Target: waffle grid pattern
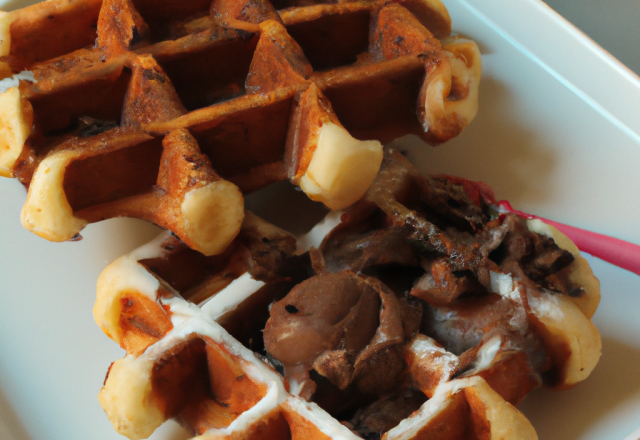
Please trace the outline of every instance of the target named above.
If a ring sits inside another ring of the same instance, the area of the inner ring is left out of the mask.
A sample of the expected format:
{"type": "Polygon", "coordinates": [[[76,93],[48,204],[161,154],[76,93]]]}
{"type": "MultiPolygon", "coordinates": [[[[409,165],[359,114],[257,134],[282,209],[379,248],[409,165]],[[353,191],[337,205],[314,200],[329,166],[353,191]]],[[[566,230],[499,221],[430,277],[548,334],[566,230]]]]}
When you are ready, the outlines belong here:
{"type": "MultiPolygon", "coordinates": [[[[199,243],[198,221],[185,219],[180,207],[189,191],[224,179],[246,193],[288,177],[297,185],[316,149],[318,111],[358,140],[373,139],[385,142],[411,132],[436,145],[456,135],[474,116],[480,65],[478,48],[467,40],[453,40],[444,45],[438,40],[450,35],[450,18],[439,0],[406,0],[402,2],[360,1],[331,4],[224,1],[153,2],[146,0],[52,0],[0,16],[2,76],[29,69],[35,78],[2,94],[7,110],[0,118],[4,148],[0,153],[0,171],[32,188],[21,217],[24,227],[54,242],[73,238],[85,224],[116,216],[142,217],[172,231],[191,246],[208,254],[222,251],[240,225],[236,220],[225,243],[215,246],[199,243]],[[299,100],[312,87],[315,94],[314,111],[306,112],[299,100]],[[183,155],[168,171],[161,164],[169,160],[171,142],[176,155],[183,155]]],[[[233,194],[230,203],[241,204],[241,195],[233,194]]],[[[351,203],[367,188],[359,188],[351,203]]]]}

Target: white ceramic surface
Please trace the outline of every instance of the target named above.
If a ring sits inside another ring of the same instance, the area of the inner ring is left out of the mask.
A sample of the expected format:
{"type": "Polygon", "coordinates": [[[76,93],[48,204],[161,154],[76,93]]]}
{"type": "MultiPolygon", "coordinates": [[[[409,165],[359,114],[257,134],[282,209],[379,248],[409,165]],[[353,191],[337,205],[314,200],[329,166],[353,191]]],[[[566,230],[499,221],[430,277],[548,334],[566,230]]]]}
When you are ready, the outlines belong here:
{"type": "MultiPolygon", "coordinates": [[[[516,208],[640,244],[640,229],[636,226],[640,217],[640,81],[538,0],[447,0],[456,30],[478,40],[484,55],[479,116],[458,139],[442,147],[430,148],[409,137],[393,144],[410,152],[410,158],[425,171],[460,175],[490,183],[498,197],[509,199],[516,208]]],[[[97,276],[109,262],[152,238],[158,230],[141,221],[121,219],[91,225],[83,231],[84,240],[72,243],[50,243],[25,231],[18,222],[26,192],[16,180],[0,179],[0,440],[62,439],[119,440],[95,398],[110,363],[124,353],[97,328],[91,315],[97,276]]],[[[603,358],[591,377],[573,390],[558,393],[543,389],[534,391],[521,406],[536,428],[541,439],[584,440],[623,440],[640,426],[640,278],[595,259],[589,259],[602,282],[602,302],[594,319],[603,337],[603,358]]],[[[167,424],[152,438],[176,440],[186,437],[175,424],[167,424]]],[[[269,203],[262,201],[262,210],[268,210],[269,203]]]]}

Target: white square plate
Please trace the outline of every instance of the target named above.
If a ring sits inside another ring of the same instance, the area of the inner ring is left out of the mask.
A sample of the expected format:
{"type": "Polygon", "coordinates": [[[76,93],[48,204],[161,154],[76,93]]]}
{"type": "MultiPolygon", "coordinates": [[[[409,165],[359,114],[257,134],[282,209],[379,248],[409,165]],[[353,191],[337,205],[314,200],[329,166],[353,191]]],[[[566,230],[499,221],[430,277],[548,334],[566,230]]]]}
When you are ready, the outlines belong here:
{"type": "MultiPolygon", "coordinates": [[[[476,39],[484,53],[479,115],[459,138],[437,149],[422,145],[414,137],[397,141],[393,144],[409,151],[411,160],[425,171],[458,175],[488,183],[500,198],[508,199],[518,209],[640,244],[640,172],[640,80],[538,0],[447,0],[455,30],[476,39]]],[[[109,364],[124,354],[93,322],[92,312],[97,276],[110,261],[151,239],[158,229],[137,220],[117,219],[88,226],[83,232],[84,240],[72,243],[50,243],[29,233],[19,225],[19,212],[27,194],[16,180],[0,179],[0,387],[0,438],[8,440],[63,439],[118,439],[96,399],[109,364]]],[[[602,284],[602,301],[594,319],[603,337],[603,359],[589,379],[572,390],[558,393],[543,389],[535,390],[521,406],[542,439],[585,440],[638,439],[631,435],[640,423],[640,278],[596,259],[588,258],[602,284]]],[[[151,438],[176,440],[187,437],[175,424],[167,424],[151,438]]],[[[22,5],[23,1],[0,2],[6,7],[22,5]]]]}

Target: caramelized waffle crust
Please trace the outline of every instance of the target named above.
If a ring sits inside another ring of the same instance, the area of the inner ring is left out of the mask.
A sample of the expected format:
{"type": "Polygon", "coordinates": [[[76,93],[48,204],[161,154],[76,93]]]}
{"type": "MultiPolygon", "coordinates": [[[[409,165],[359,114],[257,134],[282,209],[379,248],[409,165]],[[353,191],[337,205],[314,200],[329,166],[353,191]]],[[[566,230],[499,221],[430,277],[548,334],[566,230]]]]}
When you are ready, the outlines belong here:
{"type": "Polygon", "coordinates": [[[382,158],[381,143],[412,132],[434,145],[456,136],[475,117],[481,64],[477,45],[463,37],[451,37],[450,17],[440,0],[358,1],[329,4],[258,0],[175,1],[125,0],[52,0],[13,12],[0,14],[0,73],[5,77],[28,69],[34,76],[0,95],[0,174],[17,178],[30,188],[21,218],[24,227],[54,242],[72,239],[88,223],[118,216],[142,217],[174,232],[188,245],[208,255],[221,253],[237,234],[242,222],[242,194],[287,177],[313,198],[339,210],[357,201],[376,175],[382,158]]]}
{"type": "Polygon", "coordinates": [[[563,390],[585,379],[597,364],[601,350],[600,335],[590,320],[599,302],[599,283],[573,244],[553,227],[494,210],[495,200],[487,186],[448,176],[422,176],[398,153],[386,152],[379,174],[362,199],[344,212],[333,211],[307,234],[298,239],[248,212],[239,234],[224,254],[208,257],[188,248],[168,232],[109,266],[100,277],[94,315],[102,330],[127,351],[127,356],[113,363],[98,398],[117,431],[131,438],[146,438],[168,418],[175,418],[198,438],[289,439],[536,439],[535,429],[514,406],[541,383],[563,390]]]}

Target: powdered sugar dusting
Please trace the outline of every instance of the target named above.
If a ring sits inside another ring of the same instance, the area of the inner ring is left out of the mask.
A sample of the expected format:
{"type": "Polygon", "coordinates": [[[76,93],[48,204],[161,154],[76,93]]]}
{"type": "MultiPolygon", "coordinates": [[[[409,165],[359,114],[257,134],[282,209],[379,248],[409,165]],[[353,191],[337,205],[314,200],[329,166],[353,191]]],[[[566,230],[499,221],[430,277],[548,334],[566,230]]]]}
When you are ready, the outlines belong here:
{"type": "Polygon", "coordinates": [[[491,290],[503,297],[508,298],[518,303],[521,303],[521,296],[520,289],[517,282],[515,282],[512,276],[508,274],[490,271],[491,286],[491,290]]]}
{"type": "Polygon", "coordinates": [[[563,315],[562,311],[561,311],[558,299],[552,294],[541,290],[541,294],[537,295],[533,294],[529,294],[527,298],[530,307],[538,317],[542,317],[546,316],[557,321],[562,319],[563,315]]]}
{"type": "Polygon", "coordinates": [[[418,362],[423,359],[428,358],[429,364],[442,372],[439,383],[443,383],[449,380],[452,372],[459,363],[457,356],[454,354],[437,345],[436,341],[424,335],[418,335],[412,342],[409,349],[413,354],[418,362]]]}

